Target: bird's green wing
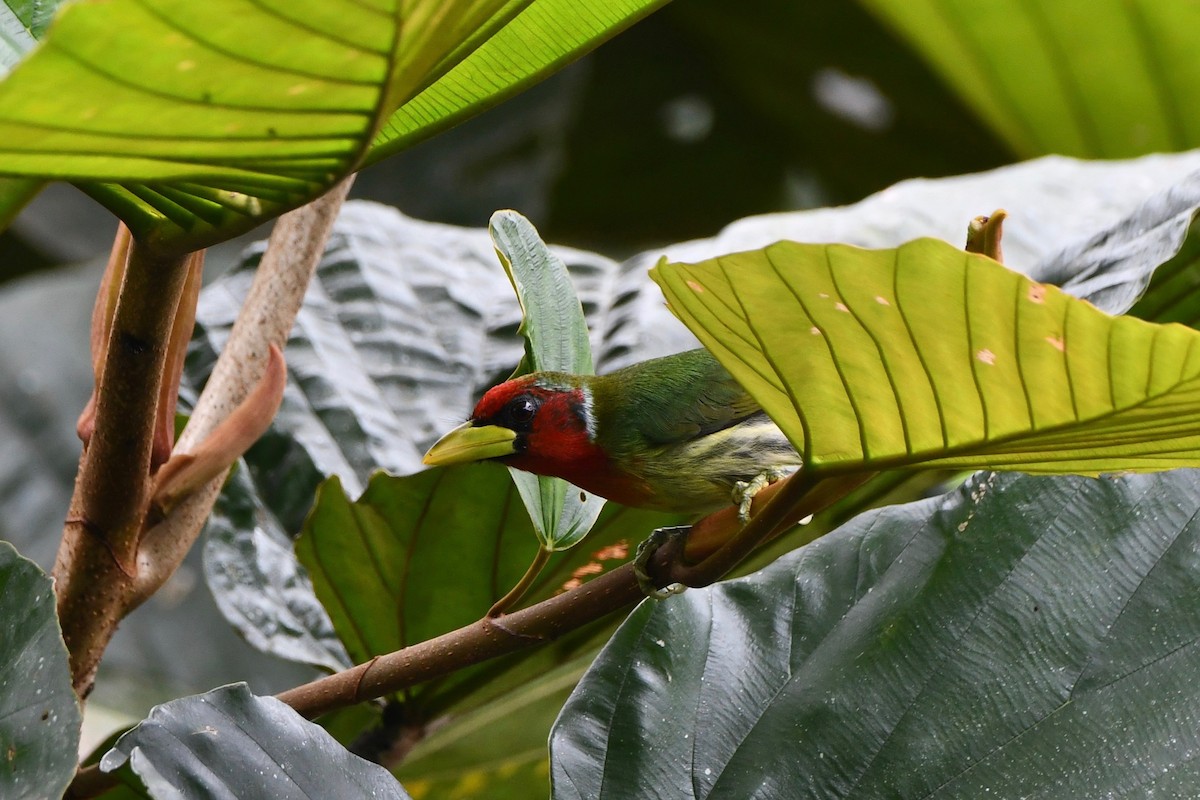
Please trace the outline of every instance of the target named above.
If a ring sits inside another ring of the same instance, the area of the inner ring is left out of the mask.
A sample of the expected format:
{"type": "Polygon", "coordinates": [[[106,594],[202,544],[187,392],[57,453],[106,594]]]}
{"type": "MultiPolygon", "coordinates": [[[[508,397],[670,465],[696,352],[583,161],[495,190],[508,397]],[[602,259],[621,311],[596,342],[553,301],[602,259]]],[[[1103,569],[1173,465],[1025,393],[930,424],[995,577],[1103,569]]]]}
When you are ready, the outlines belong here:
{"type": "Polygon", "coordinates": [[[639,438],[647,444],[660,445],[687,440],[723,429],[761,411],[761,407],[706,350],[700,349],[639,363],[606,377],[612,379],[606,389],[620,395],[628,426],[620,438],[639,438]]]}

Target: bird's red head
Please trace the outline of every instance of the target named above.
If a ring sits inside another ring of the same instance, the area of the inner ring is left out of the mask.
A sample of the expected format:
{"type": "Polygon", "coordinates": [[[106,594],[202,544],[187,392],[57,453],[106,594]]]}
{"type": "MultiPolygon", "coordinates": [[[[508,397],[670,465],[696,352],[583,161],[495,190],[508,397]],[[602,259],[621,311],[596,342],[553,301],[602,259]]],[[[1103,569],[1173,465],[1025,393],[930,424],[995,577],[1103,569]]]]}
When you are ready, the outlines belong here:
{"type": "Polygon", "coordinates": [[[603,452],[594,442],[595,431],[591,408],[591,398],[585,388],[547,381],[540,375],[526,375],[508,381],[490,389],[475,407],[471,419],[475,426],[495,425],[514,431],[517,435],[513,445],[515,453],[500,460],[517,468],[540,474],[555,475],[570,480],[582,470],[595,468],[597,459],[605,459],[603,452]]]}
{"type": "Polygon", "coordinates": [[[536,373],[508,381],[489,390],[476,406],[469,421],[444,435],[426,454],[425,464],[442,465],[490,459],[536,474],[559,477],[581,488],[627,505],[644,505],[653,493],[643,480],[631,477],[599,443],[591,390],[585,380],[559,373],[536,373]]]}

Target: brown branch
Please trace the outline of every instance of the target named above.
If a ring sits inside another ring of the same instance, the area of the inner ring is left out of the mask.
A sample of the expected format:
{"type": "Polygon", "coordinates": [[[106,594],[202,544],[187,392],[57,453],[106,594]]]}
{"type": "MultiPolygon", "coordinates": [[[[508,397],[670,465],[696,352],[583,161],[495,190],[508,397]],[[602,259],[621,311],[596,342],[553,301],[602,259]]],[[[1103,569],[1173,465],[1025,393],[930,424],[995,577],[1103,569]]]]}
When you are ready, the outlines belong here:
{"type": "Polygon", "coordinates": [[[94,428],[82,458],[54,571],[59,616],[70,657],[74,688],[81,698],[89,693],[101,655],[123,615],[137,569],[135,558],[146,505],[156,415],[171,330],[188,272],[188,256],[164,256],[148,250],[132,241],[96,391],[94,428]]]}
{"type": "Polygon", "coordinates": [[[1002,242],[1002,225],[1008,214],[1002,209],[998,209],[989,216],[980,216],[973,219],[969,224],[965,248],[967,252],[983,254],[999,263],[1003,263],[1002,242]]]}
{"type": "MultiPolygon", "coordinates": [[[[644,599],[631,564],[625,564],[575,589],[498,618],[485,618],[468,626],[281,693],[276,697],[309,718],[346,706],[386,695],[472,665],[555,639],[644,599]]],[[[693,531],[708,532],[705,547],[691,552],[704,557],[699,563],[689,564],[668,544],[651,556],[650,571],[659,587],[678,582],[704,587],[719,579],[759,544],[794,525],[799,518],[825,508],[871,476],[865,473],[829,479],[806,479],[801,473],[764,491],[765,507],[745,526],[727,527],[723,509],[698,522],[693,531]],[[728,532],[725,542],[717,543],[717,526],[728,532]]],[[[728,510],[736,520],[736,508],[728,510]]]]}
{"type": "Polygon", "coordinates": [[[626,564],[573,590],[495,619],[485,618],[465,627],[395,652],[380,656],[358,666],[286,691],[276,696],[305,717],[312,718],[329,711],[381,696],[478,663],[555,639],[643,599],[631,566],[626,564]]]}
{"type": "Polygon", "coordinates": [[[660,576],[655,572],[657,585],[677,583],[696,588],[709,585],[725,576],[759,547],[792,528],[801,520],[823,510],[870,479],[875,473],[861,472],[826,478],[816,477],[802,470],[797,473],[764,489],[754,499],[754,507],[763,506],[744,526],[738,521],[736,508],[731,507],[714,512],[695,524],[684,542],[675,542],[665,546],[667,571],[660,576]]]}
{"type": "MultiPolygon", "coordinates": [[[[236,410],[259,382],[272,343],[282,346],[293,324],[311,275],[323,252],[332,224],[354,179],[351,175],[317,200],[280,218],[272,233],[270,243],[232,332],[183,434],[176,445],[175,452],[188,453],[196,449],[236,410]]],[[[99,659],[119,620],[151,595],[174,573],[204,526],[224,480],[225,471],[174,505],[163,519],[141,534],[134,572],[112,571],[117,560],[105,551],[93,552],[102,540],[91,530],[86,517],[71,515],[55,571],[61,612],[64,594],[61,575],[74,563],[109,564],[107,571],[95,571],[89,583],[82,572],[73,583],[71,601],[80,616],[75,622],[81,636],[91,642],[91,675],[81,693],[86,692],[99,659]],[[106,609],[104,615],[93,619],[88,613],[91,608],[106,609]]],[[[65,797],[92,798],[118,784],[116,778],[93,765],[80,768],[65,797]]],[[[138,485],[141,513],[147,511],[150,478],[148,463],[138,485]]],[[[145,388],[145,397],[157,398],[158,392],[145,388]]],[[[131,494],[125,486],[119,494],[131,494]]]]}

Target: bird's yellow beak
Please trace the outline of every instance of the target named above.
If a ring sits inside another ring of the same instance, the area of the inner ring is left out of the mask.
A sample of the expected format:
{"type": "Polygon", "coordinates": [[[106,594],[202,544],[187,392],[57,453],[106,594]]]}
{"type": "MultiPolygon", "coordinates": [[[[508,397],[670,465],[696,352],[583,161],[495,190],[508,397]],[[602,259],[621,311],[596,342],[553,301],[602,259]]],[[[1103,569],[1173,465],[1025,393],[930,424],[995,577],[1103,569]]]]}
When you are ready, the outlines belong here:
{"type": "Polygon", "coordinates": [[[444,434],[429,450],[422,459],[424,464],[434,466],[442,466],[479,461],[485,459],[515,454],[514,444],[517,434],[512,430],[495,425],[475,426],[469,421],[444,434]]]}

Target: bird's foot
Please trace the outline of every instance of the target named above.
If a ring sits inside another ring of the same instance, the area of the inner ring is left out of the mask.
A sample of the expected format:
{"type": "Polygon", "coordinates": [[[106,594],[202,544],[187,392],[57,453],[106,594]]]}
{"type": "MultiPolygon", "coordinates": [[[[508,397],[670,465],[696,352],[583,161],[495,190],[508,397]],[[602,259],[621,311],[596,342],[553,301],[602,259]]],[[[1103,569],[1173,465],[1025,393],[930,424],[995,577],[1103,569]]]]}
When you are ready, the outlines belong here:
{"type": "Polygon", "coordinates": [[[772,467],[757,475],[749,481],[739,481],[734,484],[732,495],[733,503],[738,506],[738,518],[743,525],[749,521],[752,503],[755,496],[766,487],[794,473],[799,467],[772,467]]]}
{"type": "Polygon", "coordinates": [[[685,591],[687,587],[682,584],[676,583],[660,588],[654,582],[647,570],[650,561],[656,551],[672,540],[686,536],[692,526],[669,526],[655,529],[648,538],[639,544],[633,562],[633,571],[639,587],[647,597],[660,600],[685,591]]]}

